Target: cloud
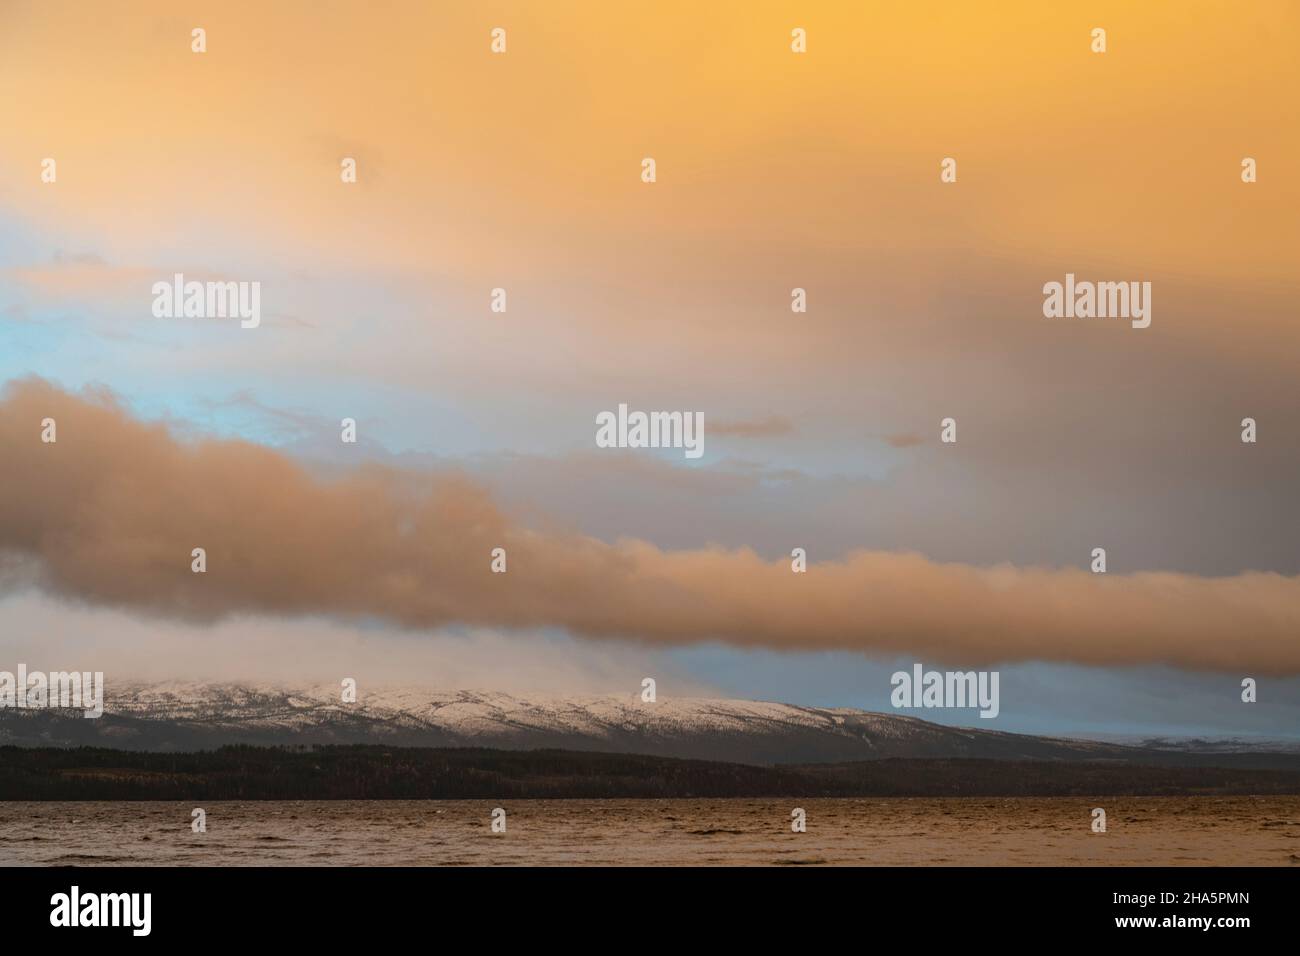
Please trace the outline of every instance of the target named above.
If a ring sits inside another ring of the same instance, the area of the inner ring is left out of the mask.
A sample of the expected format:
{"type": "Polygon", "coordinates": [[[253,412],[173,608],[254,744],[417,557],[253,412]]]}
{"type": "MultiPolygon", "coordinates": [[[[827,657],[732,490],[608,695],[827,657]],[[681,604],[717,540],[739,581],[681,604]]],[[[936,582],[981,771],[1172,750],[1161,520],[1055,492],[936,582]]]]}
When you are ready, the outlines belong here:
{"type": "Polygon", "coordinates": [[[777,437],[792,434],[795,430],[792,421],[778,416],[771,416],[763,419],[754,421],[712,422],[708,423],[708,432],[712,435],[745,438],[777,437]]]}
{"type": "Polygon", "coordinates": [[[533,530],[511,520],[479,484],[458,473],[425,473],[366,465],[335,479],[320,479],[283,454],[243,441],[185,441],[167,428],[134,420],[106,391],[73,395],[30,378],[7,387],[0,409],[5,485],[0,501],[0,552],[52,594],[94,604],[200,622],[247,614],[379,619],[413,630],[458,625],[519,629],[558,628],[583,637],[682,645],[713,641],[791,651],[838,649],[973,665],[1036,659],[1103,665],[1160,663],[1254,675],[1300,673],[1300,578],[1253,571],[1219,579],[1165,572],[1095,575],[1085,570],[937,563],[917,554],[861,551],[794,575],[787,560],[766,561],[749,549],[666,551],[638,540],[607,542],[561,529],[533,530]],[[490,573],[490,552],[507,549],[509,573],[490,573]],[[206,548],[208,573],[191,573],[191,548],[206,548]],[[58,443],[40,442],[40,421],[57,419],[58,443]]]}
{"type": "Polygon", "coordinates": [[[0,615],[6,623],[3,669],[13,670],[20,661],[33,670],[102,670],[112,681],[172,679],[271,682],[295,686],[318,682],[336,684],[344,676],[354,677],[363,686],[400,685],[449,691],[479,689],[519,693],[572,694],[625,694],[639,690],[643,676],[655,675],[661,692],[681,696],[719,696],[715,687],[690,677],[662,651],[610,643],[602,645],[530,630],[506,634],[488,629],[414,632],[306,617],[287,620],[265,617],[232,616],[215,623],[143,620],[130,613],[67,604],[45,596],[27,593],[0,597],[0,615]]]}

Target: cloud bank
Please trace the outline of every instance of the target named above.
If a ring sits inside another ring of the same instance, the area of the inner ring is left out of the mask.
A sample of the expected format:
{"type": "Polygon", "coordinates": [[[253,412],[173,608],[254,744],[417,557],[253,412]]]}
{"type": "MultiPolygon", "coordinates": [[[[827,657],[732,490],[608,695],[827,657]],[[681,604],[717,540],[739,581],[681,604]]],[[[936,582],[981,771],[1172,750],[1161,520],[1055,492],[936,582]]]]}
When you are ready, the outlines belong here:
{"type": "Polygon", "coordinates": [[[106,392],[72,395],[38,379],[9,384],[0,403],[3,492],[0,496],[0,564],[15,581],[30,581],[58,597],[180,619],[212,622],[234,614],[317,615],[383,620],[414,630],[460,625],[521,629],[555,627],[583,637],[675,645],[711,642],[791,651],[848,650],[975,666],[1007,661],[1048,660],[1101,666],[1163,663],[1185,668],[1256,674],[1300,674],[1300,578],[1253,572],[1218,578],[1163,572],[1096,575],[1083,568],[1048,569],[937,563],[917,554],[863,551],[792,574],[789,560],[766,561],[750,549],[667,551],[637,540],[605,541],[561,529],[524,527],[505,514],[479,484],[454,472],[432,474],[361,465],[341,479],[321,479],[286,455],[248,442],[199,440],[135,419],[106,392]],[[490,573],[490,552],[499,546],[507,551],[508,573],[490,573]],[[206,549],[207,573],[191,572],[191,550],[206,549]],[[41,421],[56,419],[58,442],[41,442],[41,421]]]}

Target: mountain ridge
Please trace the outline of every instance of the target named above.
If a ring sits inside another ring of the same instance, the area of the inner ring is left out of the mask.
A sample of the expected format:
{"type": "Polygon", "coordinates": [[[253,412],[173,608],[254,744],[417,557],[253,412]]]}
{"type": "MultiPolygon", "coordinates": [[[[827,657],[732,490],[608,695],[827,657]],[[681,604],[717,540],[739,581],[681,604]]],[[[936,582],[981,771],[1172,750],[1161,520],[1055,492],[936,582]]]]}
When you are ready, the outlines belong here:
{"type": "MultiPolygon", "coordinates": [[[[672,698],[643,703],[638,695],[551,697],[468,690],[441,692],[408,687],[364,688],[355,703],[343,703],[338,685],[299,687],[247,682],[136,682],[117,683],[106,697],[104,716],[91,720],[52,710],[0,710],[0,744],[34,747],[98,746],[129,750],[188,752],[230,744],[310,746],[364,744],[409,747],[464,747],[618,753],[754,764],[826,763],[894,758],[1038,760],[1089,760],[1205,762],[1221,755],[1206,747],[1160,749],[1104,741],[1030,735],[936,724],[911,715],[719,698],[672,698]]],[[[1260,766],[1276,766],[1284,754],[1258,754],[1260,766]]]]}

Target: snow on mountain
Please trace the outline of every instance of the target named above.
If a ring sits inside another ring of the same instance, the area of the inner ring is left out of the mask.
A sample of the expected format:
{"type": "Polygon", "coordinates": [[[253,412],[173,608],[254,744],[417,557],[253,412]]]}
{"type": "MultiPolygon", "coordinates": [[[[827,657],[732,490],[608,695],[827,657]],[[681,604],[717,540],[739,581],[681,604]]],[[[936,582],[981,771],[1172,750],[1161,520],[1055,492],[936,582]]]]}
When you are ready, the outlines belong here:
{"type": "Polygon", "coordinates": [[[466,746],[517,749],[549,748],[629,753],[753,763],[823,762],[901,757],[982,757],[1012,759],[1087,759],[1132,757],[1133,751],[1113,743],[1056,739],[939,725],[913,717],[840,708],[819,708],[758,701],[688,698],[642,702],[639,696],[548,698],[470,691],[444,693],[408,688],[360,688],[357,703],[342,703],[339,685],[287,688],[268,684],[126,683],[110,687],[102,718],[91,720],[56,711],[0,710],[0,744],[71,746],[86,745],[169,751],[204,749],[231,743],[308,745],[366,743],[400,746],[466,746]]]}

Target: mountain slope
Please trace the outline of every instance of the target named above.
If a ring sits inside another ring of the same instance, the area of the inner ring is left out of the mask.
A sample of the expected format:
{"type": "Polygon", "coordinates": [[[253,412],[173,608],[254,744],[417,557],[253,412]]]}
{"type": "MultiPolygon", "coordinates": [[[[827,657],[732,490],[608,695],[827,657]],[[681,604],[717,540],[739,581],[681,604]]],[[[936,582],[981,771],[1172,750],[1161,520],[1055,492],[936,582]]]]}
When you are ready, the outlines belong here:
{"type": "Polygon", "coordinates": [[[637,697],[536,698],[467,691],[444,693],[405,689],[366,690],[354,704],[341,704],[337,686],[288,689],[271,685],[172,683],[113,686],[101,718],[90,720],[64,712],[0,709],[0,743],[24,746],[102,746],[135,750],[190,751],[234,743],[270,745],[372,744],[419,747],[477,747],[611,752],[758,764],[836,762],[897,757],[1084,760],[1134,760],[1157,753],[1191,763],[1190,756],[1103,742],[1040,737],[940,725],[909,716],[751,701],[695,698],[644,703],[637,697]]]}

